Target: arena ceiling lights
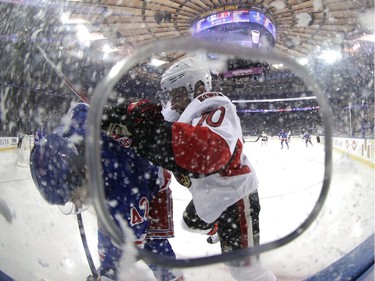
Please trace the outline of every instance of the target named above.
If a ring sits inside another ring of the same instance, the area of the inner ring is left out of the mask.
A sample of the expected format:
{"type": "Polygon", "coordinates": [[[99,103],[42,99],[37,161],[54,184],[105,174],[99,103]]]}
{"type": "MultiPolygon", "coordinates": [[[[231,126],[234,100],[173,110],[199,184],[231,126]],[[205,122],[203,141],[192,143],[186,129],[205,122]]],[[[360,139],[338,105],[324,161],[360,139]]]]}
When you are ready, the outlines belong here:
{"type": "MultiPolygon", "coordinates": [[[[230,5],[217,8],[203,14],[192,23],[191,30],[192,36],[207,35],[210,33],[224,33],[228,35],[235,34],[241,35],[241,40],[229,39],[229,40],[237,42],[243,46],[254,47],[258,48],[263,47],[269,48],[275,46],[276,36],[276,28],[270,16],[265,13],[257,7],[252,7],[237,5],[230,5]]],[[[229,38],[233,38],[230,35],[229,38]]]]}

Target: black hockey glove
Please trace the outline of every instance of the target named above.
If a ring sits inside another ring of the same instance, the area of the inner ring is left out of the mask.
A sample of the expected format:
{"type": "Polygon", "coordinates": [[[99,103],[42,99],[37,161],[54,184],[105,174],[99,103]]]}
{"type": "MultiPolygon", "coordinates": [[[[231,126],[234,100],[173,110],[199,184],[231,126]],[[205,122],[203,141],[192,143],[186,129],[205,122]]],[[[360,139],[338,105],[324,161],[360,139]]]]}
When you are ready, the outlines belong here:
{"type": "Polygon", "coordinates": [[[132,146],[139,154],[144,156],[156,165],[163,167],[171,171],[176,171],[182,173],[189,173],[177,165],[174,157],[172,143],[172,123],[165,121],[161,112],[162,108],[161,105],[152,102],[148,100],[142,100],[128,105],[127,110],[127,117],[125,121],[126,126],[132,135],[132,146]]]}
{"type": "Polygon", "coordinates": [[[177,165],[174,157],[172,143],[172,123],[165,121],[161,112],[162,108],[160,104],[155,103],[148,100],[141,100],[130,104],[122,103],[113,103],[114,105],[104,107],[103,114],[102,129],[112,136],[130,136],[132,142],[131,146],[139,154],[148,159],[155,164],[163,167],[169,170],[182,173],[189,173],[177,165]]]}
{"type": "Polygon", "coordinates": [[[161,113],[161,106],[148,100],[139,100],[141,101],[130,103],[116,103],[112,101],[104,107],[101,126],[103,131],[105,131],[109,134],[124,135],[132,135],[132,133],[142,134],[143,135],[147,133],[144,131],[152,127],[156,123],[164,119],[161,113]]]}
{"type": "Polygon", "coordinates": [[[110,101],[103,109],[103,114],[101,124],[101,129],[105,132],[110,136],[114,137],[114,138],[118,137],[131,136],[131,134],[127,128],[125,124],[126,115],[128,103],[115,103],[114,101],[110,101]]]}
{"type": "MultiPolygon", "coordinates": [[[[141,154],[154,161],[157,154],[163,151],[170,150],[172,137],[171,134],[171,124],[165,121],[161,112],[162,108],[159,104],[154,103],[148,100],[143,100],[129,104],[127,108],[127,117],[125,121],[126,126],[132,135],[132,146],[141,154]]],[[[168,155],[163,154],[164,157],[168,157],[168,155]]]]}

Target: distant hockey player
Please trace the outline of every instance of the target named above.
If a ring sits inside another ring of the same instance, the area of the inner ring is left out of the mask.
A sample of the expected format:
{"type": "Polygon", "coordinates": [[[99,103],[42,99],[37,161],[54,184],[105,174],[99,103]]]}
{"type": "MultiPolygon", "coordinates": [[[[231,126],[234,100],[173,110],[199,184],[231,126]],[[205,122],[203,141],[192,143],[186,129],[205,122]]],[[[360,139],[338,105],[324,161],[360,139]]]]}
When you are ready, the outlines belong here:
{"type": "Polygon", "coordinates": [[[285,144],[289,150],[288,135],[284,130],[285,129],[282,129],[279,134],[279,138],[281,142],[281,149],[283,149],[283,145],[285,141],[285,144]]]}
{"type": "Polygon", "coordinates": [[[303,138],[305,141],[306,146],[307,148],[309,143],[312,147],[313,145],[311,139],[311,134],[309,132],[305,132],[303,136],[303,138]]]}
{"type": "Polygon", "coordinates": [[[316,138],[317,142],[318,143],[322,142],[321,141],[322,130],[321,132],[320,128],[317,132],[316,138]]]}
{"type": "MultiPolygon", "coordinates": [[[[218,92],[211,92],[211,76],[209,70],[202,66],[202,62],[193,57],[186,57],[174,63],[162,76],[161,83],[162,90],[168,92],[171,102],[171,108],[182,116],[175,122],[167,122],[161,113],[161,106],[147,100],[143,100],[134,103],[119,105],[112,117],[114,123],[120,123],[126,126],[132,135],[133,143],[139,153],[147,157],[154,163],[174,172],[176,179],[191,191],[193,199],[187,206],[183,215],[183,227],[187,230],[200,233],[207,233],[214,230],[218,224],[218,235],[221,245],[222,252],[229,252],[250,247],[259,244],[259,212],[260,208],[257,190],[258,186],[258,180],[255,171],[248,158],[243,152],[243,138],[240,120],[236,112],[236,108],[229,98],[218,92]]],[[[255,259],[247,257],[228,263],[231,274],[237,280],[277,280],[272,272],[260,265],[255,259]]]]}
{"type": "Polygon", "coordinates": [[[39,143],[39,141],[43,139],[45,136],[44,131],[42,125],[41,127],[37,129],[34,135],[34,145],[40,144],[39,143]]]}
{"type": "Polygon", "coordinates": [[[289,129],[288,134],[288,145],[291,141],[292,135],[292,133],[289,129]]]}
{"type": "MultiPolygon", "coordinates": [[[[171,193],[169,188],[170,180],[170,173],[156,166],[151,165],[149,161],[140,157],[129,147],[131,139],[113,134],[109,135],[102,133],[102,165],[105,193],[108,209],[114,221],[119,225],[118,216],[125,220],[133,231],[136,238],[134,244],[156,253],[175,258],[175,254],[167,238],[172,237],[174,233],[171,193]]],[[[44,199],[50,204],[57,205],[73,204],[79,210],[71,213],[81,212],[89,201],[86,178],[84,150],[85,122],[88,110],[88,105],[81,103],[72,107],[63,121],[63,125],[55,129],[53,133],[42,136],[32,150],[30,158],[30,165],[32,176],[36,186],[44,199]]],[[[118,274],[118,264],[123,253],[121,249],[111,241],[110,236],[99,225],[98,234],[98,251],[101,265],[97,272],[102,280],[117,280],[118,274]]],[[[161,281],[172,280],[184,280],[180,273],[175,273],[166,268],[161,268],[151,264],[147,264],[153,271],[156,278],[161,281]]]]}
{"type": "Polygon", "coordinates": [[[22,131],[20,131],[18,135],[18,140],[17,147],[19,150],[22,146],[22,143],[24,135],[22,131]]]}
{"type": "Polygon", "coordinates": [[[261,136],[261,146],[265,146],[267,145],[268,137],[266,133],[264,132],[266,131],[262,131],[261,136]]]}

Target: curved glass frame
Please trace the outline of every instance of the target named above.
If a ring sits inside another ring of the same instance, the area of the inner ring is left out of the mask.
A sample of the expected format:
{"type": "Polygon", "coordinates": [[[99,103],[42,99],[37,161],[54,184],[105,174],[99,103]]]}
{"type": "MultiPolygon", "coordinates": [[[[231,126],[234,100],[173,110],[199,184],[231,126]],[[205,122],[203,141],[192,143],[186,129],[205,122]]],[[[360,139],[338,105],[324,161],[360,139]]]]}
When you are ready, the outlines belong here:
{"type": "Polygon", "coordinates": [[[172,51],[195,52],[211,52],[221,55],[235,55],[239,57],[255,58],[277,64],[282,63],[300,76],[305,82],[310,90],[314,92],[320,107],[320,112],[322,116],[325,140],[325,150],[324,177],[320,194],[314,208],[304,222],[294,231],[282,238],[257,246],[232,252],[205,257],[176,260],[158,255],[145,250],[138,249],[138,257],[147,262],[163,266],[179,268],[191,267],[226,262],[268,251],[287,244],[305,232],[316,218],[321,210],[327,196],[331,179],[332,163],[332,125],[333,115],[328,100],[312,77],[305,68],[282,53],[272,50],[265,51],[261,49],[247,48],[232,44],[218,44],[211,41],[194,39],[186,37],[155,42],[138,49],[133,55],[125,58],[115,65],[102,81],[96,87],[92,99],[87,121],[86,155],[86,159],[89,176],[89,189],[100,223],[110,235],[116,244],[122,245],[127,242],[120,229],[112,220],[106,207],[102,177],[100,171],[101,167],[100,138],[100,125],[103,108],[116,83],[135,65],[157,53],[172,51]]]}

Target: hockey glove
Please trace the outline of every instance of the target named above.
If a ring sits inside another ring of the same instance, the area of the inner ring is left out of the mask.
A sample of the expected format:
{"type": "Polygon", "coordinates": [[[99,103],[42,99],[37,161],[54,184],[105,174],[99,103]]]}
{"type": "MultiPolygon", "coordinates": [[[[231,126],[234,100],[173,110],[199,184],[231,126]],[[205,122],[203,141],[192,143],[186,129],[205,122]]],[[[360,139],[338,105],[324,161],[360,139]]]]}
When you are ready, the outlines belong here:
{"type": "Polygon", "coordinates": [[[102,129],[110,135],[128,136],[136,133],[144,135],[148,129],[154,125],[157,122],[164,119],[161,113],[161,106],[148,100],[139,100],[141,101],[130,103],[112,103],[105,106],[103,110],[102,129]]]}
{"type": "Polygon", "coordinates": [[[130,104],[122,103],[112,103],[113,105],[106,107],[103,111],[102,129],[115,138],[120,134],[124,136],[131,136],[132,142],[132,147],[139,154],[145,157],[155,164],[170,170],[185,173],[189,173],[177,165],[174,158],[172,143],[172,123],[165,121],[161,112],[162,108],[160,104],[157,104],[148,100],[141,100],[130,104]]]}
{"type": "Polygon", "coordinates": [[[142,130],[145,128],[151,127],[160,122],[164,120],[164,118],[161,112],[162,108],[160,104],[154,103],[148,100],[141,100],[137,102],[130,103],[127,108],[127,114],[126,123],[130,130],[132,131],[142,130]]]}
{"type": "Polygon", "coordinates": [[[103,115],[101,125],[102,130],[110,136],[114,138],[132,136],[125,124],[127,109],[128,104],[123,103],[119,104],[113,104],[113,103],[105,106],[103,110],[103,115]]]}
{"type": "Polygon", "coordinates": [[[156,165],[163,167],[171,171],[185,173],[189,173],[177,165],[175,161],[172,144],[172,123],[165,121],[161,112],[162,108],[159,104],[154,103],[148,100],[142,100],[129,104],[127,111],[127,117],[125,123],[132,135],[132,146],[139,154],[144,156],[156,165]]]}
{"type": "Polygon", "coordinates": [[[148,100],[140,100],[140,101],[129,104],[127,108],[127,116],[125,123],[131,134],[132,134],[133,146],[138,152],[153,161],[155,159],[150,159],[153,150],[159,151],[162,150],[171,143],[171,132],[166,125],[168,125],[161,112],[162,108],[159,104],[154,103],[148,100]]]}

